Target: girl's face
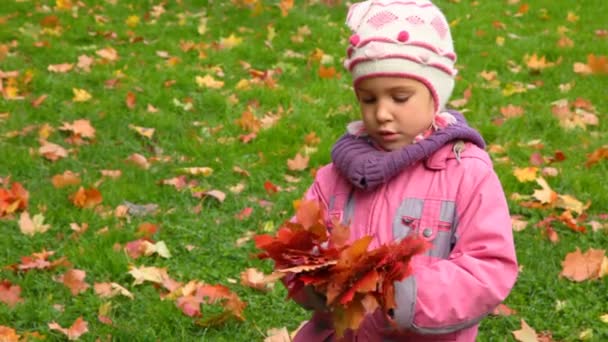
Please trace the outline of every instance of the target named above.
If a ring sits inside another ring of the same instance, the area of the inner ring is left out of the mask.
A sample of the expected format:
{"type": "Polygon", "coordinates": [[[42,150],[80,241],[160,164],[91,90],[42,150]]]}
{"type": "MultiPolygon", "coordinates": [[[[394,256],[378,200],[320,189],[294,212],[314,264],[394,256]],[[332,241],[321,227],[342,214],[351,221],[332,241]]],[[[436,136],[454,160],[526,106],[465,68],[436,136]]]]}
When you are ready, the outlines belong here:
{"type": "Polygon", "coordinates": [[[398,77],[372,77],[360,81],[355,89],[365,127],[368,134],[378,145],[386,150],[396,150],[412,143],[417,135],[425,131],[431,127],[435,112],[433,98],[428,88],[422,83],[414,79],[398,77]]]}

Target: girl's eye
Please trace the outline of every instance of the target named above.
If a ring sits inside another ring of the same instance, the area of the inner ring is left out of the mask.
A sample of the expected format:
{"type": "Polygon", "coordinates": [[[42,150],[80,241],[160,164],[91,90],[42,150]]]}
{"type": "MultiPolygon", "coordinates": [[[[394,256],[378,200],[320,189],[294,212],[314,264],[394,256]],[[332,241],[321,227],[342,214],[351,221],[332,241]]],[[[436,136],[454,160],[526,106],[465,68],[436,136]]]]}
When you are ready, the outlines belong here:
{"type": "Polygon", "coordinates": [[[393,100],[398,103],[404,103],[408,101],[409,99],[409,97],[405,96],[396,96],[392,98],[394,99],[393,100]]]}
{"type": "Polygon", "coordinates": [[[361,102],[363,102],[365,104],[371,104],[375,102],[376,100],[377,99],[373,98],[369,97],[371,98],[361,98],[361,102]]]}

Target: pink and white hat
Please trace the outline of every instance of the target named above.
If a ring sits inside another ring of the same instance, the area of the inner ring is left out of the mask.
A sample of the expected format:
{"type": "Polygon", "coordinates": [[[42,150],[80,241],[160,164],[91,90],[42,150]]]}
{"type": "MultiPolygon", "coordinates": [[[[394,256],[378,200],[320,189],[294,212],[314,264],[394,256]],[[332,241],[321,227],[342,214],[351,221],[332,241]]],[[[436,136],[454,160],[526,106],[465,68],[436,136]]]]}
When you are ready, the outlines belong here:
{"type": "Polygon", "coordinates": [[[382,76],[396,76],[412,78],[424,83],[429,89],[434,99],[436,113],[441,113],[454,88],[454,81],[457,71],[454,66],[456,57],[448,22],[443,14],[434,4],[427,0],[369,0],[351,5],[347,16],[346,23],[353,33],[349,40],[350,45],[344,65],[352,74],[354,85],[367,77],[382,76]]]}

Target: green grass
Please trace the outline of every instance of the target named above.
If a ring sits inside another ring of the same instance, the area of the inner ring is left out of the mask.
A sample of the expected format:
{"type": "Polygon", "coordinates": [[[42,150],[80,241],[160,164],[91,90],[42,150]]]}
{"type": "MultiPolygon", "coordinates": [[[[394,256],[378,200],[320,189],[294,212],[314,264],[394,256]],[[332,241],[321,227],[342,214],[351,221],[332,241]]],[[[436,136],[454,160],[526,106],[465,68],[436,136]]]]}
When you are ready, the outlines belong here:
{"type": "MultiPolygon", "coordinates": [[[[309,314],[285,298],[287,292],[280,286],[265,294],[231,282],[248,266],[270,271],[271,264],[251,257],[256,252],[251,242],[239,249],[234,242],[247,231],[261,232],[268,221],[276,225],[290,216],[292,204],[313,180],[309,172],[295,173],[302,180],[295,184],[285,182],[286,161],[304,146],[304,137],[313,131],[322,139],[309,164],[313,169],[330,161],[330,147],[349,121],[357,117],[347,74],[341,67],[348,33],[344,25],[345,5],[331,7],[312,1],[301,2],[284,18],[273,1],[266,1],[260,14],[226,1],[171,1],[157,20],[146,14],[158,3],[150,1],[89,1],[75,12],[55,10],[55,1],[5,1],[0,9],[0,44],[10,45],[8,56],[0,59],[0,71],[20,70],[19,89],[25,100],[0,99],[0,113],[9,113],[8,119],[0,120],[0,176],[22,183],[30,192],[29,213],[43,213],[52,229],[29,238],[20,233],[17,217],[0,220],[0,266],[19,263],[20,257],[46,249],[68,258],[76,268],[87,271],[87,283],[114,281],[133,291],[135,298],[99,299],[91,289],[75,297],[54,278],[66,269],[20,273],[0,269],[0,278],[21,286],[24,302],[11,308],[0,302],[0,325],[10,326],[20,334],[37,331],[54,340],[63,337],[46,325],[53,320],[66,327],[81,315],[90,325],[84,341],[109,336],[117,340],[180,340],[241,341],[262,340],[267,329],[274,327],[296,328],[309,314]],[[227,286],[248,303],[244,322],[232,321],[218,327],[202,328],[180,312],[173,301],[159,299],[159,291],[149,283],[133,286],[128,270],[130,264],[166,267],[173,278],[184,282],[194,279],[227,286]],[[100,183],[104,210],[111,210],[125,201],[158,204],[158,215],[126,220],[75,207],[67,198],[77,187],[54,189],[50,177],[68,170],[79,173],[84,187],[94,186],[102,169],[122,169],[122,177],[100,183]],[[35,154],[39,147],[37,131],[10,138],[7,133],[46,123],[54,128],[84,117],[96,128],[96,140],[81,146],[71,146],[63,140],[68,135],[55,129],[47,140],[75,150],[68,157],[52,163],[35,154]],[[162,227],[154,239],[167,242],[172,258],[144,257],[134,261],[112,247],[136,239],[136,229],[141,222],[154,222],[162,227]],[[226,191],[227,201],[201,200],[158,182],[179,175],[179,167],[208,166],[215,170],[209,178],[194,177],[202,188],[226,191]],[[283,108],[285,112],[277,125],[260,133],[248,144],[240,143],[238,136],[246,133],[234,123],[249,104],[255,104],[258,117],[283,108]],[[111,64],[94,63],[90,73],[73,70],[63,75],[46,71],[49,64],[76,63],[81,54],[97,58],[95,51],[108,47],[116,49],[120,58],[111,64]],[[274,89],[257,85],[248,90],[234,90],[240,79],[251,79],[241,60],[258,70],[282,69],[274,89]],[[317,47],[332,57],[341,78],[324,79],[317,76],[318,64],[307,60],[317,47]],[[171,161],[155,163],[146,171],[124,162],[134,152],[150,157],[160,150],[171,161]],[[220,90],[197,87],[195,77],[209,74],[226,83],[220,90]],[[51,14],[57,17],[62,28],[59,36],[43,32],[40,21],[51,14]],[[110,300],[112,327],[97,320],[98,306],[110,300]],[[232,49],[216,49],[218,41],[233,34],[244,41],[232,49]],[[152,140],[144,139],[127,127],[131,124],[157,129],[152,140]],[[77,239],[71,238],[70,222],[88,222],[90,229],[77,239]],[[93,100],[74,104],[72,88],[87,89],[93,100]],[[313,34],[294,44],[290,37],[306,24],[313,34]],[[270,195],[263,189],[265,180],[291,190],[270,195]],[[180,41],[205,45],[203,59],[195,49],[183,52],[180,41]],[[181,61],[174,66],[168,66],[156,51],[165,51],[181,61]],[[253,214],[242,222],[234,217],[244,207],[254,207],[253,214]],[[124,103],[128,91],[136,93],[137,105],[131,111],[124,103]],[[246,190],[234,195],[227,188],[244,181],[246,190]],[[128,16],[138,16],[142,21],[134,28],[124,24],[128,16]],[[36,109],[29,102],[46,93],[49,98],[36,109]],[[207,18],[207,32],[201,35],[196,31],[204,14],[207,18]],[[265,44],[270,24],[277,33],[270,46],[265,44]],[[108,89],[104,83],[123,74],[117,87],[108,89]],[[250,178],[233,173],[233,165],[250,171],[250,178]],[[174,102],[192,102],[192,110],[184,110],[174,102]],[[146,112],[147,103],[159,108],[159,113],[146,112]],[[287,50],[302,54],[303,58],[286,57],[287,50]],[[270,210],[260,206],[260,199],[272,202],[270,210]],[[26,71],[33,75],[29,84],[22,83],[26,71]],[[220,66],[223,78],[208,70],[220,66]],[[101,227],[108,227],[108,234],[95,234],[101,227]],[[224,127],[214,134],[209,131],[220,124],[224,127]],[[49,47],[35,47],[36,42],[46,42],[49,47]],[[108,22],[96,21],[95,15],[103,16],[108,22]],[[162,85],[169,80],[175,81],[171,88],[162,85]],[[227,99],[236,94],[236,104],[227,99]],[[192,212],[200,204],[201,212],[192,212]]],[[[566,155],[565,161],[552,164],[561,172],[547,181],[557,193],[572,195],[584,202],[590,201],[589,221],[608,211],[607,160],[586,169],[586,155],[608,142],[606,75],[581,76],[573,72],[572,64],[586,61],[587,54],[606,55],[608,39],[597,36],[594,31],[607,28],[604,14],[608,9],[605,0],[570,2],[532,0],[526,14],[514,16],[521,4],[507,5],[506,1],[437,1],[451,21],[461,74],[452,99],[460,98],[468,86],[474,93],[465,107],[467,119],[482,133],[488,143],[504,146],[509,162],[495,162],[506,193],[532,194],[536,184],[517,182],[512,168],[527,166],[532,152],[551,157],[558,149],[566,155]],[[589,100],[597,110],[600,125],[565,131],[551,112],[551,102],[565,97],[571,101],[579,97],[589,100]],[[559,64],[536,73],[527,71],[523,55],[535,53],[559,64]],[[491,123],[508,103],[524,107],[525,114],[497,126],[491,123]],[[533,84],[540,81],[542,86],[506,97],[501,90],[511,83],[533,84]],[[479,75],[482,70],[497,72],[500,87],[490,89],[479,75]],[[558,48],[559,26],[566,27],[575,47],[558,48]],[[545,147],[538,151],[525,144],[539,138],[545,147]],[[570,92],[560,93],[559,84],[573,83],[570,92]],[[517,74],[509,70],[509,61],[523,67],[517,74]],[[575,23],[566,20],[569,11],[580,17],[575,23]],[[504,47],[496,45],[496,36],[505,37],[504,47]],[[506,28],[494,28],[497,20],[506,28]]],[[[561,241],[552,245],[533,224],[558,211],[525,208],[510,199],[511,212],[531,220],[527,229],[515,234],[519,262],[524,268],[506,304],[519,313],[508,317],[489,317],[481,323],[479,341],[513,341],[511,331],[519,329],[522,318],[538,332],[549,330],[557,341],[577,341],[581,332],[591,328],[594,341],[608,341],[608,325],[598,318],[608,312],[608,278],[576,283],[558,277],[564,256],[577,248],[607,248],[608,230],[580,234],[556,224],[561,241]],[[566,303],[558,311],[558,300],[566,303]]]]}

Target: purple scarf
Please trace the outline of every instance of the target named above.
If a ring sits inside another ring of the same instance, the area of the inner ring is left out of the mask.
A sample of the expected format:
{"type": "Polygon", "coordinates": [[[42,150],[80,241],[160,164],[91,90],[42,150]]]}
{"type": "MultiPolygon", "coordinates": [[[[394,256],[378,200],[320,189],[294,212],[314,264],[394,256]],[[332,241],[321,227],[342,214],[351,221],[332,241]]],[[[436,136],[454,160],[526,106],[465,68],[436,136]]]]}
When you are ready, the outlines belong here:
{"type": "Polygon", "coordinates": [[[472,142],[481,148],[485,148],[485,142],[479,133],[468,125],[463,115],[455,111],[448,111],[457,119],[456,123],[434,132],[429,136],[413,144],[408,145],[398,150],[388,152],[379,150],[372,146],[367,138],[357,137],[348,133],[341,137],[334,145],[332,149],[332,160],[338,171],[350,181],[355,187],[366,190],[372,190],[393,177],[404,168],[429,157],[436,151],[451,141],[456,140],[463,140],[472,142]]]}

